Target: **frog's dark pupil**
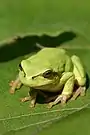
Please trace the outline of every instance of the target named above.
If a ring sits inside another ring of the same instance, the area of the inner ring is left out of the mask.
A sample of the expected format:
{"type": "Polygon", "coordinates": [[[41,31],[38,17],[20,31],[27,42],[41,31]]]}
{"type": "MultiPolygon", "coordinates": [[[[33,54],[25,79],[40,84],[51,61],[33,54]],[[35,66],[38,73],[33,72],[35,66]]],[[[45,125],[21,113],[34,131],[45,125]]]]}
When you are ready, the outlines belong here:
{"type": "Polygon", "coordinates": [[[44,71],[43,76],[45,78],[49,78],[52,74],[52,70],[49,70],[45,72],[44,71]]]}

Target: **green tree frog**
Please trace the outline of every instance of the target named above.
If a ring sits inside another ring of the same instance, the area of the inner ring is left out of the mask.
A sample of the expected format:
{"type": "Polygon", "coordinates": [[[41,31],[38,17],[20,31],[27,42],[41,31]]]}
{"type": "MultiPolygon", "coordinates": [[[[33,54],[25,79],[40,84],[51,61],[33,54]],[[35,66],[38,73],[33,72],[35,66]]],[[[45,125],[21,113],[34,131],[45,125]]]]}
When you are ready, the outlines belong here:
{"type": "Polygon", "coordinates": [[[71,97],[72,100],[75,100],[79,95],[83,96],[85,95],[86,87],[86,73],[84,69],[83,65],[79,57],[75,55],[74,55],[70,57],[67,52],[67,51],[61,48],[43,48],[38,52],[30,57],[24,60],[23,59],[19,65],[19,74],[15,81],[11,81],[10,86],[11,86],[10,91],[10,93],[14,93],[16,89],[20,88],[22,84],[23,85],[30,87],[29,97],[22,98],[22,102],[29,100],[30,100],[30,106],[34,108],[37,96],[37,95],[40,91],[42,94],[42,96],[44,92],[49,92],[53,93],[61,91],[60,95],[59,93],[56,99],[48,104],[49,109],[50,108],[60,102],[63,104],[65,104],[67,100],[71,97]],[[79,86],[75,93],[73,92],[75,83],[76,84],[79,86]]]}

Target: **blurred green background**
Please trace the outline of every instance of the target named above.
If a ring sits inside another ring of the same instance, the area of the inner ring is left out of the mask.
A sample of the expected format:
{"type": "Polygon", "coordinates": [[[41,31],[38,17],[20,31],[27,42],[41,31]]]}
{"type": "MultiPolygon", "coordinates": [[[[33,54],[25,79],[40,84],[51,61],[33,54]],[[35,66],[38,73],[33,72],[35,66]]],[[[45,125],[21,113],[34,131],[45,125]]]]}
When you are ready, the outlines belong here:
{"type": "Polygon", "coordinates": [[[37,103],[34,109],[29,108],[29,103],[20,103],[19,98],[26,96],[29,89],[24,87],[14,95],[9,95],[9,82],[15,78],[18,72],[18,65],[21,60],[31,55],[35,52],[39,50],[35,45],[38,43],[45,46],[58,47],[66,48],[70,55],[75,54],[79,56],[83,62],[89,77],[90,71],[90,65],[89,61],[90,53],[90,10],[90,4],[89,0],[83,1],[79,0],[73,1],[75,0],[70,0],[66,1],[66,0],[61,1],[57,0],[37,0],[39,1],[31,0],[32,1],[26,0],[19,0],[14,1],[10,0],[6,1],[2,0],[0,2],[0,77],[1,75],[0,84],[0,135],[25,135],[23,134],[30,135],[34,135],[41,134],[39,135],[52,134],[75,135],[79,135],[90,134],[89,125],[90,117],[89,112],[90,114],[90,96],[89,87],[86,96],[82,98],[80,96],[76,101],[68,102],[66,107],[61,107],[60,104],[56,106],[49,110],[46,104],[37,103]]]}

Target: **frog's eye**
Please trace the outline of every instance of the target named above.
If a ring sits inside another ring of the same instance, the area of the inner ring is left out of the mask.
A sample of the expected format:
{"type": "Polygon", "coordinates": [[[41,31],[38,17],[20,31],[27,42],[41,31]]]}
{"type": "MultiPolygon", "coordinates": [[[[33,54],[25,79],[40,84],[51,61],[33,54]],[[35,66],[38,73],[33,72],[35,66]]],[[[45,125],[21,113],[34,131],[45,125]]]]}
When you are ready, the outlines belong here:
{"type": "Polygon", "coordinates": [[[50,78],[52,76],[53,72],[52,70],[47,70],[47,71],[43,73],[43,77],[46,78],[50,78]]]}
{"type": "Polygon", "coordinates": [[[19,68],[22,72],[23,70],[23,69],[21,65],[21,63],[19,64],[19,68]]]}

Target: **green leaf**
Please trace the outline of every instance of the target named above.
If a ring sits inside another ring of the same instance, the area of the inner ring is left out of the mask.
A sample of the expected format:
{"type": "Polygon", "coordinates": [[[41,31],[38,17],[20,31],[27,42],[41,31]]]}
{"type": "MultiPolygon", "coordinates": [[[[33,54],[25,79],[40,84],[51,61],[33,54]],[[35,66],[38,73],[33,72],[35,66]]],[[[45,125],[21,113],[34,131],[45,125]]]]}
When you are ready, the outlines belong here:
{"type": "Polygon", "coordinates": [[[10,0],[6,1],[5,0],[1,0],[0,3],[0,40],[4,40],[10,38],[14,36],[21,35],[26,35],[28,34],[33,35],[35,34],[42,35],[42,33],[45,33],[51,35],[55,35],[65,30],[73,30],[78,32],[86,36],[84,37],[88,38],[90,34],[89,28],[90,28],[89,22],[90,22],[89,14],[90,10],[89,11],[90,6],[89,5],[89,1],[87,0],[84,2],[82,2],[82,0],[77,1],[79,0],[73,1],[75,0],[70,0],[66,1],[66,0],[61,1],[57,0],[48,0],[50,1],[42,0],[38,0],[38,2],[35,0],[18,0],[14,1],[10,0]]]}
{"type": "Polygon", "coordinates": [[[58,105],[49,110],[46,104],[36,104],[36,107],[32,109],[29,108],[29,102],[25,103],[20,103],[19,98],[26,96],[29,88],[22,87],[20,91],[17,91],[15,95],[9,95],[9,82],[15,78],[18,72],[18,65],[22,59],[31,55],[40,49],[35,47],[35,43],[39,43],[44,46],[48,46],[57,47],[55,46],[66,48],[71,55],[75,54],[79,56],[83,62],[89,76],[90,73],[89,63],[90,49],[89,41],[90,33],[90,18],[89,16],[90,12],[89,1],[82,2],[81,0],[77,1],[70,0],[66,1],[52,0],[47,1],[45,0],[37,0],[39,1],[31,0],[15,1],[7,0],[9,1],[0,0],[0,38],[1,42],[0,51],[0,77],[1,75],[0,84],[0,135],[22,135],[27,134],[33,135],[40,134],[49,134],[49,133],[53,134],[57,133],[58,134],[62,133],[65,135],[75,134],[75,132],[80,135],[83,134],[90,134],[89,127],[89,123],[90,115],[89,117],[90,108],[89,110],[90,104],[90,96],[89,87],[85,97],[79,97],[76,101],[68,102],[66,106],[62,107],[58,105]],[[21,36],[15,40],[12,39],[16,36],[21,36]]]}

